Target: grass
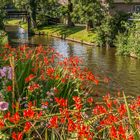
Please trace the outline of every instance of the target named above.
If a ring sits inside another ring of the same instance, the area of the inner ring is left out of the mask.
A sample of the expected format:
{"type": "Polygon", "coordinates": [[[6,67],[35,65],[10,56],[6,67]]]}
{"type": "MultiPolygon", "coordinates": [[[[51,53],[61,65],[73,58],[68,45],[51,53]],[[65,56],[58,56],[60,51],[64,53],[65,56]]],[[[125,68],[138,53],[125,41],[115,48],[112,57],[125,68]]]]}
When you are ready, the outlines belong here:
{"type": "Polygon", "coordinates": [[[19,25],[19,22],[22,20],[18,19],[8,19],[10,20],[6,20],[5,23],[7,25],[19,25]]]}
{"type": "Polygon", "coordinates": [[[96,34],[92,31],[86,31],[85,27],[77,26],[69,28],[63,25],[50,25],[45,27],[41,27],[36,31],[39,31],[54,35],[63,35],[63,33],[66,37],[67,38],[73,39],[81,41],[90,42],[88,43],[94,42],[96,38],[96,34]]]}
{"type": "Polygon", "coordinates": [[[18,25],[23,28],[26,29],[28,28],[28,26],[26,22],[21,21],[21,19],[8,19],[10,20],[6,20],[5,25],[18,25]]]}

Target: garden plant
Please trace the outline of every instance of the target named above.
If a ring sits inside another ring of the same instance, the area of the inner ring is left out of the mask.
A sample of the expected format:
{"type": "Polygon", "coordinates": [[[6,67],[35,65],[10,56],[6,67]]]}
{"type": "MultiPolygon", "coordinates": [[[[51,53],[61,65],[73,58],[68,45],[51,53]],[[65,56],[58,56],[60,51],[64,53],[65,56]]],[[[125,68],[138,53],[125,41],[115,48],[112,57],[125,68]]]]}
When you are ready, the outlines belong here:
{"type": "MultiPolygon", "coordinates": [[[[94,95],[94,87],[100,85],[100,79],[86,68],[80,66],[82,62],[78,57],[65,58],[53,49],[48,47],[39,46],[35,48],[30,48],[24,45],[17,48],[13,48],[7,44],[1,49],[0,56],[0,139],[5,140],[78,140],[140,140],[140,97],[127,97],[124,93],[118,92],[116,96],[112,96],[108,93],[104,96],[103,96],[101,100],[97,101],[94,95]]],[[[104,84],[108,84],[108,80],[104,80],[104,84]]]]}

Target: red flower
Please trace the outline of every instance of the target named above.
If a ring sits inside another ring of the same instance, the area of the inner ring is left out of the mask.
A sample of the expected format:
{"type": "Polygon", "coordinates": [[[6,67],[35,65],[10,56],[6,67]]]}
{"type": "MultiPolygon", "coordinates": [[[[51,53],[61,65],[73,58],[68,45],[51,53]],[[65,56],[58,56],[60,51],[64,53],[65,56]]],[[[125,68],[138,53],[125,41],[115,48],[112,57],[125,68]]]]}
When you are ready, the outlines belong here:
{"type": "Polygon", "coordinates": [[[26,84],[27,83],[31,81],[31,80],[35,78],[35,75],[31,74],[25,79],[26,84]]]}
{"type": "Polygon", "coordinates": [[[11,122],[17,124],[19,122],[20,118],[19,113],[17,112],[9,119],[10,121],[11,122]]]}
{"type": "Polygon", "coordinates": [[[24,117],[28,117],[32,119],[34,116],[35,112],[31,109],[28,109],[23,111],[23,115],[24,117]]]}
{"type": "Polygon", "coordinates": [[[78,124],[77,127],[79,138],[83,139],[81,138],[87,138],[87,139],[91,137],[90,128],[90,127],[83,124],[78,124]]]}
{"type": "Polygon", "coordinates": [[[26,133],[30,130],[31,126],[32,126],[30,122],[26,122],[24,128],[24,132],[26,132],[26,133]]]}
{"type": "Polygon", "coordinates": [[[47,102],[42,102],[42,105],[47,106],[50,104],[46,101],[47,102]]]}
{"type": "Polygon", "coordinates": [[[37,114],[36,118],[39,119],[40,119],[40,118],[43,114],[43,112],[41,111],[38,113],[37,114]]]}
{"type": "Polygon", "coordinates": [[[33,104],[30,100],[30,102],[28,102],[28,107],[30,110],[32,106],[33,108],[33,104]]]}
{"type": "Polygon", "coordinates": [[[18,132],[16,135],[16,132],[13,132],[12,135],[12,139],[15,140],[22,140],[23,136],[23,133],[22,132],[18,132]]]}
{"type": "Polygon", "coordinates": [[[36,83],[33,84],[28,87],[29,92],[30,91],[31,92],[35,91],[35,90],[40,88],[40,85],[36,83]]]}
{"type": "Polygon", "coordinates": [[[7,91],[10,92],[12,91],[12,86],[7,86],[7,91]]]}
{"type": "Polygon", "coordinates": [[[44,60],[45,65],[48,65],[49,63],[48,59],[45,57],[44,60]]]}
{"type": "Polygon", "coordinates": [[[53,116],[49,121],[49,125],[50,123],[49,128],[57,128],[58,126],[58,116],[53,116]]]}
{"type": "Polygon", "coordinates": [[[1,130],[4,126],[5,125],[3,120],[1,118],[0,121],[0,128],[1,130]]]}
{"type": "Polygon", "coordinates": [[[125,105],[126,104],[121,104],[119,108],[118,107],[118,111],[121,117],[127,112],[125,105]]]}
{"type": "Polygon", "coordinates": [[[93,98],[91,97],[90,96],[87,100],[87,102],[91,104],[92,102],[93,104],[93,98]]]}
{"type": "Polygon", "coordinates": [[[66,118],[69,118],[69,112],[67,108],[59,108],[60,114],[66,118]]]}
{"type": "Polygon", "coordinates": [[[113,125],[110,129],[110,134],[111,136],[109,137],[117,139],[117,131],[115,127],[113,125]]]}
{"type": "Polygon", "coordinates": [[[76,124],[72,121],[74,120],[68,119],[68,132],[72,132],[76,130],[76,124]]]}
{"type": "Polygon", "coordinates": [[[6,112],[8,113],[4,115],[4,119],[9,119],[10,117],[10,112],[6,112]]]}
{"type": "Polygon", "coordinates": [[[47,71],[47,75],[51,77],[54,73],[55,72],[54,68],[48,68],[47,71]]]}
{"type": "Polygon", "coordinates": [[[99,82],[99,80],[95,79],[94,82],[97,86],[99,82]]]}
{"type": "Polygon", "coordinates": [[[74,99],[75,103],[81,103],[81,101],[80,97],[76,96],[73,96],[73,101],[74,99]]]}
{"type": "Polygon", "coordinates": [[[132,135],[130,135],[128,139],[129,140],[134,140],[134,136],[132,135]]]}
{"type": "Polygon", "coordinates": [[[75,104],[74,104],[77,110],[79,110],[83,107],[82,106],[80,97],[76,96],[74,96],[73,99],[75,102],[75,104]]]}
{"type": "Polygon", "coordinates": [[[97,105],[93,110],[93,114],[97,115],[106,113],[107,111],[105,107],[101,105],[97,105]]]}
{"type": "Polygon", "coordinates": [[[55,101],[59,104],[59,106],[63,107],[67,107],[67,105],[68,101],[62,98],[58,99],[60,98],[55,97],[55,101]]]}
{"type": "Polygon", "coordinates": [[[125,140],[126,140],[125,130],[121,124],[118,129],[118,134],[125,140]]]}

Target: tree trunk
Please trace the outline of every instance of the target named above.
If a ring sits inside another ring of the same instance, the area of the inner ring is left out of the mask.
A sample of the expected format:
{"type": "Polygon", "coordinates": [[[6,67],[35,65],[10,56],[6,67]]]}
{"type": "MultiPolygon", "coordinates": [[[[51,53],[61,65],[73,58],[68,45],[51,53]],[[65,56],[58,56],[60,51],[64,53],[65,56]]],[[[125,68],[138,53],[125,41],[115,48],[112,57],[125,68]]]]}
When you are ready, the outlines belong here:
{"type": "Polygon", "coordinates": [[[89,20],[86,25],[86,30],[88,31],[93,28],[93,24],[92,20],[89,20]]]}
{"type": "Polygon", "coordinates": [[[67,22],[68,26],[69,27],[73,27],[74,26],[74,22],[73,24],[71,14],[73,11],[73,5],[71,1],[72,0],[68,0],[68,24],[67,22]]]}
{"type": "Polygon", "coordinates": [[[36,23],[36,16],[37,12],[36,14],[37,9],[37,5],[36,0],[30,0],[30,5],[31,11],[31,15],[32,27],[35,28],[36,28],[37,24],[36,23]]]}

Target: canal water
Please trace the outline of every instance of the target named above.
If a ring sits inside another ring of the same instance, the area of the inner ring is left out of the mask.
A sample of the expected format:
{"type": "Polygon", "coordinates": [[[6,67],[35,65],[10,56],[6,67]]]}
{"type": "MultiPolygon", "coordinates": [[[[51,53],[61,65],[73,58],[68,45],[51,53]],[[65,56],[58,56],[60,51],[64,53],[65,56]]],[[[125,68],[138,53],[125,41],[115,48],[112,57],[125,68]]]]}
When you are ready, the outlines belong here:
{"type": "Polygon", "coordinates": [[[11,45],[16,46],[20,45],[25,43],[31,45],[40,44],[48,46],[50,46],[55,49],[59,52],[65,57],[78,56],[83,60],[83,65],[89,68],[92,72],[98,76],[103,78],[104,79],[109,79],[109,83],[104,85],[102,81],[96,89],[95,87],[95,93],[98,95],[102,95],[106,93],[107,92],[111,92],[112,95],[117,94],[117,92],[121,90],[125,92],[125,94],[130,95],[139,96],[140,94],[140,60],[135,59],[135,58],[120,56],[115,55],[117,49],[113,48],[106,48],[89,46],[64,40],[63,40],[56,38],[44,36],[38,36],[28,37],[28,36],[27,32],[17,26],[7,26],[6,28],[11,45]]]}

